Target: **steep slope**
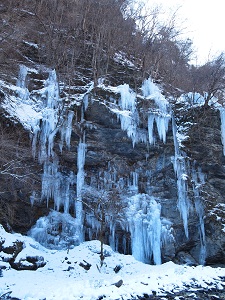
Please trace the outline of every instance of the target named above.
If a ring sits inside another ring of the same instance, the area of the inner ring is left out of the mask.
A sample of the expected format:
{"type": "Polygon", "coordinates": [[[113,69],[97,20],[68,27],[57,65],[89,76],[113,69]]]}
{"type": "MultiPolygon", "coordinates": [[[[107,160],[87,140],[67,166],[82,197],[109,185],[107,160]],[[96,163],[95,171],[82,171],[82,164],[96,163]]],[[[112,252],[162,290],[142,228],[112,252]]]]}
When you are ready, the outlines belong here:
{"type": "MultiPolygon", "coordinates": [[[[1,222],[10,226],[13,230],[26,232],[37,222],[29,234],[50,248],[70,247],[78,244],[85,239],[99,238],[110,244],[114,249],[127,254],[131,253],[138,259],[145,262],[158,264],[172,259],[179,262],[202,263],[224,263],[223,249],[224,245],[223,230],[223,154],[219,105],[205,108],[200,101],[192,103],[182,97],[176,102],[166,99],[156,84],[149,79],[139,86],[136,93],[126,84],[114,86],[101,80],[96,88],[92,83],[78,78],[82,85],[71,87],[68,94],[68,87],[58,82],[56,71],[40,74],[37,70],[21,66],[16,86],[1,81],[3,118],[2,129],[12,126],[24,137],[23,142],[27,141],[21,155],[24,162],[19,172],[31,181],[31,185],[14,177],[15,169],[10,176],[2,171],[1,197],[2,209],[1,222]],[[4,182],[12,177],[16,182],[16,188],[5,191],[4,182]],[[9,209],[19,218],[10,218],[9,209]],[[11,205],[12,194],[17,205],[11,205]],[[32,172],[27,173],[27,168],[33,168],[32,172]],[[29,89],[27,83],[35,89],[29,89]],[[29,153],[29,160],[24,153],[29,153]]],[[[17,157],[16,163],[22,163],[17,157]]],[[[125,71],[129,78],[129,70],[125,71]]]]}
{"type": "MultiPolygon", "coordinates": [[[[177,78],[177,69],[170,69],[177,57],[171,56],[171,64],[167,59],[168,49],[174,49],[180,54],[178,45],[167,37],[163,40],[165,32],[160,31],[161,37],[154,46],[135,29],[135,19],[125,18],[119,5],[111,23],[109,17],[117,1],[108,1],[106,6],[87,1],[83,10],[81,1],[67,1],[67,8],[60,2],[41,2],[25,1],[6,8],[6,2],[0,5],[1,20],[3,25],[0,35],[2,46],[0,54],[1,72],[0,85],[1,135],[0,182],[0,223],[9,230],[28,234],[44,245],[52,249],[71,248],[86,240],[99,239],[121,253],[130,254],[142,262],[158,264],[172,260],[180,263],[201,264],[224,263],[224,165],[225,115],[223,107],[215,97],[206,105],[204,97],[196,93],[186,93],[170,84],[177,78]],[[159,54],[163,65],[151,65],[158,57],[156,51],[166,50],[159,54]],[[121,24],[115,32],[114,20],[121,24]],[[145,40],[146,48],[141,47],[145,40]],[[52,4],[55,10],[49,10],[52,4]],[[148,74],[155,74],[153,79],[148,74]],[[145,64],[150,65],[146,70],[145,64]],[[160,43],[164,45],[161,50],[160,43]]],[[[186,60],[180,57],[182,86],[189,86],[182,81],[188,69],[186,60]]]]}

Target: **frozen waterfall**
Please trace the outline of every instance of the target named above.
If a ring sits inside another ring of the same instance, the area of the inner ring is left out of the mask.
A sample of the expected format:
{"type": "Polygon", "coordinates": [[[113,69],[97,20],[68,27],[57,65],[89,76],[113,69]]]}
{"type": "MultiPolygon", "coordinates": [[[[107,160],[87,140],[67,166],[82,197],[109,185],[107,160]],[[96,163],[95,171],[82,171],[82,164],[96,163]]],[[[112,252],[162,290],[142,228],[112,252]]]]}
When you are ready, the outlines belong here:
{"type": "MultiPolygon", "coordinates": [[[[37,125],[33,131],[32,151],[35,158],[37,152],[38,154],[38,161],[43,165],[42,186],[41,199],[49,204],[52,199],[54,204],[54,209],[49,215],[38,220],[36,226],[31,230],[31,234],[42,243],[45,238],[51,240],[46,234],[47,227],[52,228],[52,230],[58,232],[54,239],[54,243],[55,247],[59,247],[60,239],[64,237],[68,234],[74,242],[74,246],[83,240],[83,232],[82,201],[81,192],[84,182],[84,174],[85,152],[86,147],[85,143],[80,142],[78,146],[77,157],[77,177],[71,171],[69,174],[62,172],[58,157],[55,150],[55,142],[56,134],[59,134],[60,139],[58,143],[60,152],[62,152],[64,143],[69,150],[72,130],[72,125],[74,112],[63,107],[59,94],[59,88],[56,73],[53,69],[49,74],[49,76],[45,83],[44,88],[39,91],[39,96],[42,101],[42,105],[40,108],[41,118],[37,120],[37,125]],[[69,213],[73,213],[75,208],[76,218],[68,217],[69,213]],[[74,189],[75,184],[77,191],[77,200],[74,208],[74,202],[76,198],[76,193],[74,189]],[[60,231],[61,224],[63,226],[60,231]]],[[[24,77],[20,76],[20,86],[25,81],[24,77]]]]}
{"type": "Polygon", "coordinates": [[[223,148],[223,154],[225,157],[225,107],[222,107],[218,110],[220,111],[221,125],[221,137],[223,148]]]}
{"type": "Polygon", "coordinates": [[[147,100],[152,101],[153,101],[153,108],[150,109],[148,115],[148,133],[149,141],[150,145],[155,143],[154,132],[154,124],[156,124],[159,137],[163,142],[164,143],[166,143],[166,137],[168,130],[168,128],[171,117],[169,110],[169,104],[168,102],[162,94],[160,90],[157,85],[153,83],[153,82],[150,77],[149,79],[145,80],[142,85],[142,91],[143,95],[147,100]]]}
{"type": "MultiPolygon", "coordinates": [[[[38,117],[33,119],[30,125],[33,134],[32,145],[33,156],[38,158],[39,163],[43,165],[41,200],[46,202],[48,206],[52,208],[48,216],[40,218],[31,231],[31,235],[45,245],[49,244],[53,248],[57,248],[80,244],[89,230],[90,238],[96,235],[99,230],[99,222],[94,214],[85,214],[83,208],[83,190],[92,190],[91,200],[96,201],[98,193],[116,190],[121,198],[115,192],[115,196],[126,205],[118,221],[118,214],[114,220],[110,216],[106,218],[107,228],[107,239],[116,250],[127,250],[130,254],[130,242],[133,257],[145,263],[161,264],[161,253],[169,243],[174,243],[172,223],[161,216],[161,199],[151,196],[152,188],[151,174],[154,173],[154,165],[149,164],[152,168],[144,168],[141,163],[127,166],[123,165],[119,166],[113,161],[93,171],[90,182],[89,172],[85,181],[85,164],[87,145],[85,139],[85,127],[87,123],[85,111],[91,103],[88,93],[84,93],[81,110],[76,113],[63,105],[55,70],[49,72],[49,76],[42,89],[35,91],[36,103],[38,117]],[[71,137],[73,125],[79,134],[80,141],[77,145],[77,159],[73,160],[76,171],[69,173],[68,168],[60,166],[61,154],[64,148],[70,149],[71,137]],[[139,190],[143,191],[147,194],[139,194],[139,190]],[[76,117],[77,125],[73,122],[76,117]],[[67,236],[69,241],[67,245],[67,236]]],[[[146,104],[146,110],[139,110],[136,93],[126,84],[121,85],[112,90],[120,96],[115,99],[103,102],[112,112],[116,113],[122,129],[132,141],[133,146],[140,141],[146,144],[146,164],[148,164],[148,148],[153,152],[155,147],[148,147],[159,140],[166,144],[167,135],[171,118],[170,105],[155,83],[150,78],[142,83],[142,95],[138,95],[139,99],[143,99],[146,104]]],[[[178,130],[174,118],[172,118],[172,124],[174,143],[174,170],[176,175],[177,189],[177,205],[183,224],[186,237],[188,238],[188,220],[190,208],[190,203],[187,192],[188,186],[187,181],[191,172],[187,169],[185,152],[180,148],[178,130]]],[[[193,169],[191,176],[196,211],[200,227],[199,234],[201,246],[199,262],[204,264],[206,253],[206,248],[204,220],[204,208],[199,191],[198,186],[203,183],[200,172],[193,169]]],[[[17,83],[18,94],[25,102],[29,97],[29,92],[26,87],[27,68],[21,67],[17,83]]],[[[221,125],[223,146],[225,143],[225,113],[221,108],[221,125]]],[[[38,197],[34,192],[31,200],[38,197]]],[[[157,162],[160,170],[162,169],[162,164],[157,162]]],[[[115,201],[113,207],[115,211],[115,201]]]]}
{"type": "Polygon", "coordinates": [[[54,209],[59,212],[63,208],[64,213],[69,213],[70,207],[74,200],[73,198],[74,196],[70,190],[75,182],[75,177],[72,171],[69,175],[63,174],[59,171],[58,161],[54,160],[53,162],[46,162],[44,165],[44,169],[42,177],[42,199],[47,199],[47,205],[50,199],[54,199],[54,209]]]}
{"type": "Polygon", "coordinates": [[[143,96],[150,102],[152,101],[152,107],[148,113],[148,135],[142,131],[139,125],[139,114],[137,108],[137,100],[136,95],[129,86],[128,84],[121,85],[116,88],[115,92],[120,94],[120,99],[118,104],[118,108],[111,108],[111,112],[112,111],[117,114],[119,120],[121,124],[121,129],[127,132],[128,137],[132,139],[133,147],[137,142],[142,142],[146,143],[148,138],[150,144],[154,144],[155,140],[154,135],[154,124],[156,125],[159,137],[165,144],[166,142],[166,136],[168,131],[169,123],[171,119],[169,108],[169,103],[162,94],[157,85],[153,83],[151,79],[143,81],[142,90],[143,96]]]}
{"type": "Polygon", "coordinates": [[[146,194],[138,194],[130,198],[127,214],[129,230],[131,232],[132,254],[137,260],[147,263],[151,263],[152,261],[156,264],[161,264],[161,221],[160,216],[161,212],[161,208],[160,204],[155,201],[155,199],[146,194]]]}
{"type": "Polygon", "coordinates": [[[187,192],[187,180],[188,178],[185,161],[186,157],[185,153],[180,149],[178,140],[177,135],[177,128],[174,117],[172,120],[173,131],[174,143],[174,148],[175,152],[174,157],[174,170],[176,175],[177,181],[177,186],[178,200],[177,205],[178,209],[180,212],[183,222],[184,229],[186,237],[188,237],[188,220],[190,204],[187,192]]]}
{"type": "Polygon", "coordinates": [[[193,190],[195,205],[195,209],[199,219],[199,230],[200,244],[199,263],[203,265],[205,264],[206,252],[206,241],[205,232],[204,215],[205,217],[204,209],[204,205],[202,199],[200,195],[200,190],[201,186],[205,183],[205,178],[199,167],[196,171],[196,169],[195,165],[193,165],[191,171],[193,186],[193,190]]]}
{"type": "Polygon", "coordinates": [[[128,110],[132,112],[134,112],[136,109],[136,95],[130,88],[128,84],[124,84],[117,87],[117,89],[121,96],[120,98],[120,102],[119,104],[122,110],[128,110]]]}
{"type": "Polygon", "coordinates": [[[85,156],[86,148],[86,144],[80,141],[77,152],[77,166],[78,170],[77,175],[77,198],[75,206],[76,217],[80,223],[81,226],[83,223],[83,216],[82,218],[83,213],[82,194],[82,190],[84,183],[85,171],[84,173],[85,156]]]}
{"type": "Polygon", "coordinates": [[[17,90],[17,94],[19,98],[24,101],[28,100],[29,96],[29,92],[26,85],[26,81],[28,72],[28,68],[26,66],[22,65],[20,65],[19,73],[16,85],[18,89],[17,90]]]}

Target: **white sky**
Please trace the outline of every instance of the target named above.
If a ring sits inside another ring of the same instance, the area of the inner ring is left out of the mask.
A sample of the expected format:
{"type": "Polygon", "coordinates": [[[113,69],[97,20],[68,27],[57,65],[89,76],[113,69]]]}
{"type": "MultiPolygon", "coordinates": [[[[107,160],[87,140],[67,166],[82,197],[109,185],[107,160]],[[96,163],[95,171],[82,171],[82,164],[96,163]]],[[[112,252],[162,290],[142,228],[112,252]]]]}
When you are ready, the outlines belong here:
{"type": "Polygon", "coordinates": [[[145,0],[150,5],[153,3],[162,4],[166,8],[166,12],[171,13],[171,10],[175,11],[177,7],[181,7],[178,11],[178,16],[182,19],[186,20],[183,26],[185,26],[186,30],[187,36],[191,38],[194,43],[194,46],[197,51],[198,58],[197,63],[204,63],[207,59],[217,55],[224,51],[225,51],[225,4],[224,0],[157,0],[145,0]]]}

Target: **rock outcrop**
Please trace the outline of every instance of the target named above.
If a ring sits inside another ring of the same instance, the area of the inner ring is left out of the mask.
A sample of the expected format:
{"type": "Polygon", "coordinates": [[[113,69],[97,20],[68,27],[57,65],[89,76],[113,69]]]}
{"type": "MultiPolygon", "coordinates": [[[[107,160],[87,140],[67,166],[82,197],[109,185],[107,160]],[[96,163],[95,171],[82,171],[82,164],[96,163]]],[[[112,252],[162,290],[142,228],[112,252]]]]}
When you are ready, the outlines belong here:
{"type": "Polygon", "coordinates": [[[107,85],[100,82],[97,88],[86,82],[76,87],[70,95],[67,88],[60,87],[59,94],[60,106],[41,106],[47,99],[50,79],[43,77],[28,69],[30,91],[26,85],[20,87],[23,91],[28,90],[29,94],[25,100],[18,93],[18,89],[2,85],[1,129],[5,162],[2,162],[0,203],[1,207],[0,222],[6,228],[26,234],[38,220],[42,220],[29,233],[40,240],[48,240],[51,247],[70,247],[79,242],[77,228],[81,225],[78,221],[77,211],[82,208],[82,236],[86,239],[99,238],[112,245],[117,250],[126,254],[135,253],[137,258],[149,263],[158,263],[172,260],[182,263],[225,263],[224,250],[225,245],[224,224],[224,188],[225,176],[223,148],[221,140],[221,123],[219,109],[215,106],[207,106],[180,102],[165,98],[156,85],[151,80],[149,94],[145,96],[141,84],[135,92],[126,85],[113,86],[113,80],[107,85]],[[46,153],[50,153],[48,159],[38,156],[42,144],[44,125],[50,117],[42,114],[35,125],[39,128],[35,134],[34,127],[29,129],[18,116],[12,114],[12,103],[16,98],[19,105],[24,104],[31,107],[39,114],[52,110],[58,111],[58,124],[46,134],[44,144],[46,153]],[[66,224],[66,218],[60,217],[58,223],[53,220],[52,210],[69,216],[66,224]],[[83,165],[78,163],[81,159],[78,152],[80,143],[85,147],[83,154],[83,165]],[[40,237],[40,229],[37,236],[35,229],[39,226],[50,226],[42,230],[48,235],[40,237]],[[68,111],[72,113],[71,126],[63,127],[68,120],[68,111]],[[52,185],[50,191],[47,186],[43,192],[43,184],[52,185]],[[51,146],[49,135],[54,131],[51,146]],[[50,213],[48,223],[44,218],[50,213]],[[73,205],[80,196],[80,203],[73,205]],[[121,97],[132,97],[123,101],[121,97]],[[32,155],[35,146],[37,153],[32,155]]]}

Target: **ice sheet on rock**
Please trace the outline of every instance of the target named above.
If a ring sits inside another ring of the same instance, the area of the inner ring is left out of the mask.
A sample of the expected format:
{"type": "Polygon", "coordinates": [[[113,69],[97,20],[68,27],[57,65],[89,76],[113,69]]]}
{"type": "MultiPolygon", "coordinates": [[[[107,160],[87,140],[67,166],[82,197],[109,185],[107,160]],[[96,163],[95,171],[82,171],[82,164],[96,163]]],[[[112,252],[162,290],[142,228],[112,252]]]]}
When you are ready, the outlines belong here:
{"type": "Polygon", "coordinates": [[[79,244],[79,227],[76,219],[72,217],[69,213],[61,213],[56,211],[52,211],[46,216],[42,217],[38,219],[36,223],[31,229],[28,235],[33,238],[42,245],[50,249],[69,249],[79,244]]]}

